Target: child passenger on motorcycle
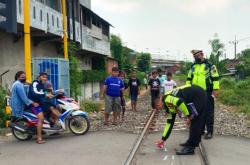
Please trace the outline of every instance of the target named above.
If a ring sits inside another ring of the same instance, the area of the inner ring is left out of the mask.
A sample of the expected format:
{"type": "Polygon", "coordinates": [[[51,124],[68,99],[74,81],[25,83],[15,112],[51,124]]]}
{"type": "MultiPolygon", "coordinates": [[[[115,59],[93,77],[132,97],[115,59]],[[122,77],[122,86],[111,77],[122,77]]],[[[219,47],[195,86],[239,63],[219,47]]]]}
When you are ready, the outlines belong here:
{"type": "MultiPolygon", "coordinates": [[[[50,116],[52,117],[53,121],[52,120],[52,125],[55,124],[59,117],[60,117],[61,113],[59,112],[59,108],[56,102],[56,98],[54,97],[52,98],[46,98],[44,99],[44,103],[48,105],[50,110],[51,110],[48,115],[49,122],[50,120],[50,116]],[[50,113],[51,112],[53,113],[50,113]]],[[[54,95],[53,86],[50,82],[46,82],[44,85],[45,90],[45,94],[49,94],[54,95]]]]}

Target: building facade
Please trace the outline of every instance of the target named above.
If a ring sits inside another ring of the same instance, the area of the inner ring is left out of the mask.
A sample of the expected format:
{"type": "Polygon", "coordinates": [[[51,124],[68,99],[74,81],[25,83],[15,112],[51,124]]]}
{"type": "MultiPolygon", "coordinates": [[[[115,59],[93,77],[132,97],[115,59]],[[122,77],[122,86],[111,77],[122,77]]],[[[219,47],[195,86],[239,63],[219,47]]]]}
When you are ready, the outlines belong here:
{"type": "MultiPolygon", "coordinates": [[[[66,0],[67,20],[67,33],[69,41],[73,41],[79,45],[80,49],[77,56],[80,62],[82,70],[90,70],[94,68],[93,64],[95,60],[99,60],[100,58],[111,59],[110,44],[110,23],[109,23],[91,10],[91,0],[66,0]]],[[[63,32],[63,21],[61,0],[30,0],[30,17],[31,39],[31,50],[32,58],[42,57],[64,58],[61,52],[63,32]]],[[[12,2],[11,7],[17,12],[14,12],[16,23],[16,31],[12,32],[12,33],[8,31],[8,26],[4,28],[0,26],[0,74],[5,73],[1,78],[2,85],[10,88],[11,85],[14,79],[14,74],[19,70],[24,70],[24,43],[23,36],[24,29],[23,25],[24,21],[24,13],[23,0],[7,0],[12,2]]],[[[99,92],[100,86],[98,82],[91,84],[82,84],[83,88],[82,92],[83,98],[92,98],[93,93],[89,94],[89,91],[99,92]]],[[[9,10],[5,4],[6,0],[0,0],[0,7],[5,7],[9,10]]],[[[0,14],[0,23],[4,16],[0,14]]]]}

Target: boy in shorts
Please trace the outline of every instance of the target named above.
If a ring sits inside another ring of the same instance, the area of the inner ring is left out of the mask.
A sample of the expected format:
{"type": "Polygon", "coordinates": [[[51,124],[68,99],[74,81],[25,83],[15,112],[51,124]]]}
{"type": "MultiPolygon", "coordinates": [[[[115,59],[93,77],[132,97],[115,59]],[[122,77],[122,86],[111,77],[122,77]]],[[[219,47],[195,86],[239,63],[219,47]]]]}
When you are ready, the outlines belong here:
{"type": "Polygon", "coordinates": [[[123,80],[118,77],[119,73],[119,69],[117,67],[113,67],[111,76],[110,76],[106,78],[103,93],[104,96],[105,94],[105,110],[104,121],[104,125],[108,125],[109,123],[109,116],[112,111],[113,113],[113,125],[117,125],[117,119],[119,115],[120,117],[121,105],[121,101],[120,97],[122,93],[123,95],[124,85],[123,80]]]}
{"type": "Polygon", "coordinates": [[[152,72],[152,77],[149,82],[150,89],[151,93],[151,104],[153,109],[155,109],[155,100],[159,98],[160,96],[160,91],[161,85],[159,84],[161,84],[159,79],[157,77],[157,72],[155,71],[152,72]]]}
{"type": "Polygon", "coordinates": [[[137,101],[138,96],[140,93],[140,82],[138,78],[136,76],[136,72],[133,72],[131,75],[131,77],[128,83],[129,89],[130,94],[131,102],[132,111],[136,111],[137,101]]]}

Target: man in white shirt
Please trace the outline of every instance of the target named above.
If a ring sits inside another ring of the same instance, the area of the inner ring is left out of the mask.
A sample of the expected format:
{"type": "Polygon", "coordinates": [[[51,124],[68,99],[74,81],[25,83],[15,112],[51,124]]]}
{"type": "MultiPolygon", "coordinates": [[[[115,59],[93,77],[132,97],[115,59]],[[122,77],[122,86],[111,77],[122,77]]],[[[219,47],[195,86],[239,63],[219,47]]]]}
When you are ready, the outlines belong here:
{"type": "Polygon", "coordinates": [[[167,80],[165,80],[162,84],[163,89],[164,87],[164,93],[168,92],[168,91],[172,90],[172,89],[177,87],[177,83],[173,80],[172,79],[172,74],[173,73],[169,72],[167,74],[167,80]]]}

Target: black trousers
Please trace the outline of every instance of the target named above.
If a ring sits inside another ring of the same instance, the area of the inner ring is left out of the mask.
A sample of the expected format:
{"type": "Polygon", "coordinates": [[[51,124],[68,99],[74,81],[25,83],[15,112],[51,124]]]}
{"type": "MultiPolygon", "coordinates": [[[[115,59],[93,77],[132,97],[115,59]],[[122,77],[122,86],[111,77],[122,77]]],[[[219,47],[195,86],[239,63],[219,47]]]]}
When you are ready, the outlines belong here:
{"type": "Polygon", "coordinates": [[[213,134],[214,122],[214,98],[210,95],[212,94],[211,92],[207,92],[207,107],[205,117],[205,126],[203,127],[206,127],[208,133],[209,133],[213,134]]]}
{"type": "Polygon", "coordinates": [[[197,147],[199,144],[200,143],[203,130],[204,122],[205,124],[205,114],[207,102],[207,96],[205,92],[199,92],[199,94],[195,96],[194,100],[193,101],[194,104],[198,113],[198,116],[191,121],[190,129],[189,133],[189,137],[187,141],[188,145],[193,147],[197,147]]]}
{"type": "Polygon", "coordinates": [[[155,101],[158,97],[159,99],[159,91],[151,91],[151,105],[154,110],[155,108],[155,101]]]}

